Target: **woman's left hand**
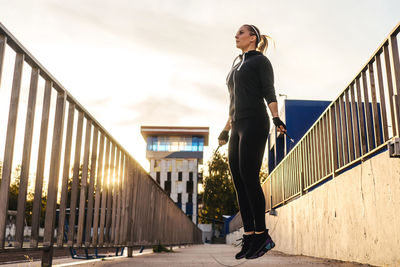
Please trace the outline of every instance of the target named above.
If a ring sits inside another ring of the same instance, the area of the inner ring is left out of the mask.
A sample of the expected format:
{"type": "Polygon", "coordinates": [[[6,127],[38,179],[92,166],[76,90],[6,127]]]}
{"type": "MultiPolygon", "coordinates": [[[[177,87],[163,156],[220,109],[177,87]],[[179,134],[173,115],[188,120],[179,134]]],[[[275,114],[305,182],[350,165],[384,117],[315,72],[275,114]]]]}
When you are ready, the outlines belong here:
{"type": "Polygon", "coordinates": [[[274,125],[277,127],[278,132],[282,133],[286,133],[286,125],[281,121],[279,117],[274,117],[273,120],[274,125]]]}

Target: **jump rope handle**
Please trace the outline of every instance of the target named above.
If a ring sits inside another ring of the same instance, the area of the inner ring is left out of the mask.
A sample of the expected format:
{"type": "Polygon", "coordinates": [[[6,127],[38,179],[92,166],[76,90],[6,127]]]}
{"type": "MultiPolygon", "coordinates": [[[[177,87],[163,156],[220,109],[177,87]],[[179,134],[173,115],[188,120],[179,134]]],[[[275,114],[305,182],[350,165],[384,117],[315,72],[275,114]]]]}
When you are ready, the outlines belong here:
{"type": "Polygon", "coordinates": [[[284,132],[284,133],[289,139],[293,144],[295,142],[294,139],[291,138],[287,133],[288,132],[284,132]]]}
{"type": "MultiPolygon", "coordinates": [[[[272,119],[275,126],[278,127],[283,126],[285,130],[286,130],[286,125],[281,121],[279,117],[273,117],[273,119],[272,119]]],[[[294,143],[294,139],[293,139],[288,135],[286,131],[285,131],[286,132],[283,132],[289,139],[292,143],[294,143]]]]}

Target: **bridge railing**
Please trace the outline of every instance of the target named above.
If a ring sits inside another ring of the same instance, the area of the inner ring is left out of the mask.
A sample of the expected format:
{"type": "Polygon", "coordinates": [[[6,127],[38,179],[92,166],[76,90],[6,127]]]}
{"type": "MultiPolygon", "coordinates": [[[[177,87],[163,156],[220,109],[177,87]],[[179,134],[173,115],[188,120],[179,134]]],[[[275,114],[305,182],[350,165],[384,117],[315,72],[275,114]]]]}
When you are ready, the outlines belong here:
{"type": "Polygon", "coordinates": [[[387,147],[387,143],[392,137],[399,136],[400,130],[400,69],[398,43],[400,24],[398,24],[348,85],[330,105],[297,144],[270,174],[262,186],[266,199],[266,211],[281,205],[292,199],[301,195],[321,183],[348,169],[387,147]]]}
{"type": "Polygon", "coordinates": [[[0,252],[6,252],[10,249],[31,248],[40,248],[44,251],[42,260],[44,265],[51,265],[52,251],[53,246],[88,247],[115,247],[158,244],[184,244],[201,242],[201,232],[139,164],[129,154],[85,109],[18,41],[4,26],[0,23],[0,87],[3,93],[8,91],[10,97],[7,127],[0,136],[1,143],[5,137],[4,156],[2,160],[0,196],[0,252]],[[9,207],[10,183],[18,179],[18,196],[15,229],[15,237],[10,248],[5,247],[6,237],[7,214],[9,207]],[[26,224],[27,196],[33,204],[31,210],[31,232],[28,242],[24,236],[24,228],[26,224]],[[23,145],[18,145],[17,123],[26,122],[23,131],[23,145]],[[17,163],[17,158],[21,159],[19,176],[15,177],[13,169],[17,163]],[[4,80],[2,85],[2,73],[10,73],[10,87],[4,80]],[[44,226],[43,241],[39,236],[40,225],[44,226]],[[45,218],[40,214],[45,204],[45,218]],[[9,59],[15,55],[14,66],[9,59]],[[36,112],[37,107],[41,107],[40,114],[36,112]],[[18,114],[23,109],[26,114],[18,114]],[[35,184],[29,190],[29,184],[35,184]]]}

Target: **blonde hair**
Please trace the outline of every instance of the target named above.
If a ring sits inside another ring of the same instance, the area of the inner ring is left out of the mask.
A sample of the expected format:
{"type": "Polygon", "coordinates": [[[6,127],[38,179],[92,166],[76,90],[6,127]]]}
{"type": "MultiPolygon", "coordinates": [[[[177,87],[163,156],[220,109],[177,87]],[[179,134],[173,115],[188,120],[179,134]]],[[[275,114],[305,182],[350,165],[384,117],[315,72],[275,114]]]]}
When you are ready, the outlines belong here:
{"type": "Polygon", "coordinates": [[[243,25],[246,26],[248,29],[250,33],[250,35],[255,35],[256,37],[256,50],[264,54],[268,48],[268,39],[266,38],[272,38],[266,35],[261,35],[259,30],[256,26],[248,24],[243,25]]]}

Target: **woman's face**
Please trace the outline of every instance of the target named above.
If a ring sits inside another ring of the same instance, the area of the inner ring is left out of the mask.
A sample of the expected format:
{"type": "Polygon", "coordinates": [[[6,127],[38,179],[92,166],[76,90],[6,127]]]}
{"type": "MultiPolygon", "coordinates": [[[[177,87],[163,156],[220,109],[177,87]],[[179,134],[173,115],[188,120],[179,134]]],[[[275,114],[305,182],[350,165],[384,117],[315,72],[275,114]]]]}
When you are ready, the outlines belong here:
{"type": "Polygon", "coordinates": [[[243,51],[248,51],[251,45],[255,45],[256,40],[256,36],[254,35],[250,35],[250,32],[247,27],[247,26],[242,25],[244,26],[241,26],[235,36],[236,42],[236,47],[242,50],[243,51]]]}

